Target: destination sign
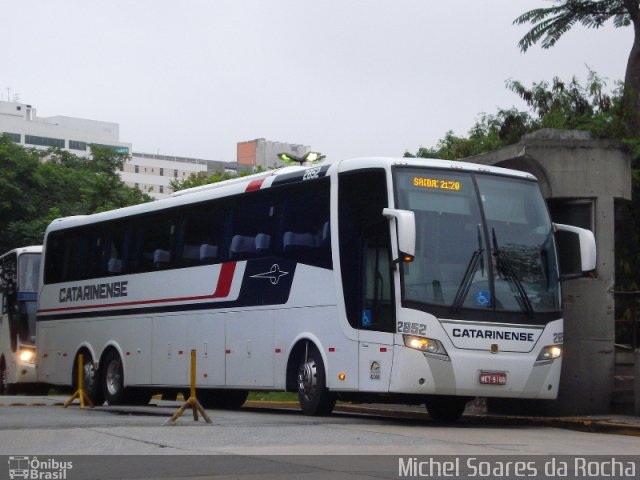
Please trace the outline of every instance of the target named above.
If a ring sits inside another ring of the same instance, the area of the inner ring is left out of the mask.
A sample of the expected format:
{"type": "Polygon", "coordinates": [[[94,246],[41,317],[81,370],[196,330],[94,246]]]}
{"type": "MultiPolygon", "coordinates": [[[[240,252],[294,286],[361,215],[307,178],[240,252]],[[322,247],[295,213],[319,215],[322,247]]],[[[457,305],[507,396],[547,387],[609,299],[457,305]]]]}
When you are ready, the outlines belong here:
{"type": "Polygon", "coordinates": [[[413,177],[412,183],[414,187],[418,187],[432,189],[455,191],[459,191],[463,185],[460,181],[448,180],[436,178],[419,177],[415,176],[417,177],[413,177]]]}

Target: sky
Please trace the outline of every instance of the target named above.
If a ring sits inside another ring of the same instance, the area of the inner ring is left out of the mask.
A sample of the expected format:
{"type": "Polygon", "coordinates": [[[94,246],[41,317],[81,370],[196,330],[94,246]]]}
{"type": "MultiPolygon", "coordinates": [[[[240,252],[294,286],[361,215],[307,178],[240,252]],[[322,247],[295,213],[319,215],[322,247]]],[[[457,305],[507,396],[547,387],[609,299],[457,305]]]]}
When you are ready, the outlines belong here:
{"type": "Polygon", "coordinates": [[[631,28],[616,29],[611,25],[593,31],[577,25],[549,51],[536,46],[522,54],[516,44],[529,28],[512,24],[515,17],[529,10],[552,5],[549,0],[324,0],[314,2],[303,0],[0,0],[0,100],[14,97],[36,108],[39,117],[62,115],[119,123],[120,141],[133,143],[133,151],[228,161],[236,161],[236,143],[257,138],[306,145],[334,160],[364,156],[402,156],[404,152],[432,146],[450,130],[464,136],[482,113],[495,113],[498,108],[528,108],[504,83],[512,78],[528,85],[555,77],[586,79],[590,67],[612,86],[623,77],[633,37],[631,28]]]}

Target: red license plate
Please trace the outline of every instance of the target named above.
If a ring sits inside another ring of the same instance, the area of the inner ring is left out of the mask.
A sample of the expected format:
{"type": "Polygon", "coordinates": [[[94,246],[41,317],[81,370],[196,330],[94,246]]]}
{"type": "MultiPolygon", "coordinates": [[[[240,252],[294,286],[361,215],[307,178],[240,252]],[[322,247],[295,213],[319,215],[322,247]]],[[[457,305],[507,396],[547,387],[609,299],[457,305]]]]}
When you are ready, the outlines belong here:
{"type": "Polygon", "coordinates": [[[480,384],[497,385],[506,385],[507,381],[507,374],[504,372],[480,372],[479,378],[480,384]]]}

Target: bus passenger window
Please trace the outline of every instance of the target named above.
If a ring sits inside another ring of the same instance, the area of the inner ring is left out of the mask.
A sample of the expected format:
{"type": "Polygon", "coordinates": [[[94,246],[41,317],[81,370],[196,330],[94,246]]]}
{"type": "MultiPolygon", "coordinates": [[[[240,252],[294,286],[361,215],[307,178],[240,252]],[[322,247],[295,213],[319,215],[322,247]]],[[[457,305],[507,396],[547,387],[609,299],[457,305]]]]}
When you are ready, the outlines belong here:
{"type": "Polygon", "coordinates": [[[283,197],[281,250],[284,256],[293,261],[323,268],[332,268],[332,263],[330,234],[329,211],[330,202],[329,193],[329,183],[325,179],[299,186],[292,187],[283,197]]]}
{"type": "Polygon", "coordinates": [[[231,244],[229,250],[231,259],[235,259],[242,258],[252,257],[256,256],[257,252],[256,243],[256,237],[250,236],[235,235],[232,239],[231,244]]]}
{"type": "Polygon", "coordinates": [[[199,249],[199,258],[202,263],[211,263],[217,258],[218,254],[218,247],[215,245],[206,244],[202,244],[199,249]]]}

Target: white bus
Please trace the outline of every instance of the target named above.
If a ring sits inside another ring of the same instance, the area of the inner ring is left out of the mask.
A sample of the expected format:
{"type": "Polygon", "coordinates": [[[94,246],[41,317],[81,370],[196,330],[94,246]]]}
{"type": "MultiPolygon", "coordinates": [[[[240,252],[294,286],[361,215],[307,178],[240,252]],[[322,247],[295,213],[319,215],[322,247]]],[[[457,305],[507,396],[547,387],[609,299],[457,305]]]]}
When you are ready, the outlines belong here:
{"type": "MultiPolygon", "coordinates": [[[[84,353],[87,391],[96,402],[146,402],[151,391],[185,389],[189,381],[189,350],[197,350],[197,383],[201,402],[208,407],[239,407],[250,390],[297,391],[303,412],[314,415],[330,413],[336,400],[423,403],[435,419],[451,420],[460,416],[467,401],[476,396],[551,399],[557,395],[561,364],[563,325],[554,229],[570,230],[552,223],[535,178],[527,173],[452,161],[367,158],[306,167],[290,167],[181,192],[168,199],[99,214],[55,220],[46,230],[38,315],[39,378],[56,386],[72,383],[78,353],[84,353]]],[[[595,244],[589,232],[574,228],[580,271],[595,268],[595,244]]]]}
{"type": "Polygon", "coordinates": [[[42,246],[31,246],[12,250],[0,256],[0,296],[2,309],[0,315],[0,396],[20,391],[30,391],[37,393],[43,387],[37,383],[35,346],[37,293],[42,246]]]}

